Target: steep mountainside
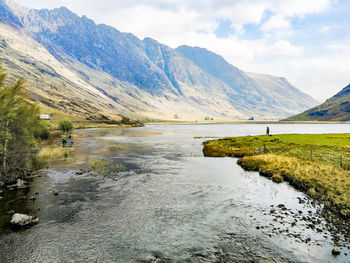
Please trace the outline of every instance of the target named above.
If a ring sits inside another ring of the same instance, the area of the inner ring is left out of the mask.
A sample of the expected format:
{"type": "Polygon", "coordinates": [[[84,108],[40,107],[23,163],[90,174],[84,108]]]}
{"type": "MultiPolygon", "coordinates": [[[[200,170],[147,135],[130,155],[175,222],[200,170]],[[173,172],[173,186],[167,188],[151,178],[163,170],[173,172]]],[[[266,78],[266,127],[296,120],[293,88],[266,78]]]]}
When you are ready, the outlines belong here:
{"type": "Polygon", "coordinates": [[[344,88],[344,89],[334,96],[326,101],[326,102],[316,107],[306,111],[298,115],[289,118],[286,120],[299,121],[350,121],[350,84],[344,88]]]}
{"type": "Polygon", "coordinates": [[[133,117],[146,117],[158,119],[172,119],[175,114],[182,119],[195,120],[210,116],[223,119],[242,119],[252,116],[262,119],[274,119],[286,117],[316,105],[315,101],[309,96],[299,91],[282,78],[252,74],[247,74],[226,62],[223,58],[205,49],[184,46],[173,49],[149,38],[141,40],[129,33],[122,33],[111,27],[104,25],[97,25],[85,16],[79,17],[64,7],[51,10],[32,10],[20,7],[11,0],[0,0],[0,24],[1,58],[7,68],[11,77],[24,76],[29,81],[28,89],[32,95],[32,99],[48,106],[89,118],[98,112],[102,117],[123,114],[133,117]]]}

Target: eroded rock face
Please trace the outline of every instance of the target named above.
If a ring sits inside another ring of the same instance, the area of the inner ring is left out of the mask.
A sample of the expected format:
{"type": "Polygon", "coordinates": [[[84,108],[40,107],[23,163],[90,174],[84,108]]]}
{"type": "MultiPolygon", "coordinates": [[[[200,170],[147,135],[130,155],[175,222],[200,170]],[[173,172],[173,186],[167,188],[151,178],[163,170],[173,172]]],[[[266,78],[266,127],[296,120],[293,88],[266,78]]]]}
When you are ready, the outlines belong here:
{"type": "Polygon", "coordinates": [[[21,227],[33,225],[39,222],[39,218],[35,216],[33,216],[22,214],[17,213],[13,215],[11,222],[11,224],[18,226],[23,226],[21,227]]]}

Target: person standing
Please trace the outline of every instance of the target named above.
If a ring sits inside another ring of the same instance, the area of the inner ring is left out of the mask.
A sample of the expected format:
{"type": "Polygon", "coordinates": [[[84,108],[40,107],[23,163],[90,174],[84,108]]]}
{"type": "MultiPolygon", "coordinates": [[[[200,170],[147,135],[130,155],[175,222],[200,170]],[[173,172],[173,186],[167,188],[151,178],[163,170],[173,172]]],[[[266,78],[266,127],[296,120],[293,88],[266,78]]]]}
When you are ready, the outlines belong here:
{"type": "Polygon", "coordinates": [[[73,144],[72,136],[70,134],[68,140],[69,148],[71,148],[73,144]]]}
{"type": "Polygon", "coordinates": [[[61,140],[63,148],[66,148],[66,144],[67,142],[65,138],[62,138],[62,142],[61,140]]]}
{"type": "Polygon", "coordinates": [[[270,128],[268,126],[266,129],[266,135],[270,136],[270,128]]]}

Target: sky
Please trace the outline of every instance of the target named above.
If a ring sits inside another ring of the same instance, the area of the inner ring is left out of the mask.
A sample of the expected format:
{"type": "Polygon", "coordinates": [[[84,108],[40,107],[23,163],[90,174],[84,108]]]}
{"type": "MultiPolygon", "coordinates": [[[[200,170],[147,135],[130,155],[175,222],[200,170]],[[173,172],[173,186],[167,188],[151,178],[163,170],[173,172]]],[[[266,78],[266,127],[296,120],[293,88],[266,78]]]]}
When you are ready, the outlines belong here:
{"type": "Polygon", "coordinates": [[[183,45],[197,46],[205,48],[223,56],[229,63],[247,72],[270,74],[287,78],[291,84],[312,96],[319,101],[323,101],[334,95],[350,83],[350,0],[126,0],[14,0],[19,4],[26,7],[39,9],[44,8],[52,8],[64,6],[81,16],[86,15],[97,23],[103,23],[114,27],[123,32],[130,32],[140,38],[150,37],[173,48],[183,45]]]}

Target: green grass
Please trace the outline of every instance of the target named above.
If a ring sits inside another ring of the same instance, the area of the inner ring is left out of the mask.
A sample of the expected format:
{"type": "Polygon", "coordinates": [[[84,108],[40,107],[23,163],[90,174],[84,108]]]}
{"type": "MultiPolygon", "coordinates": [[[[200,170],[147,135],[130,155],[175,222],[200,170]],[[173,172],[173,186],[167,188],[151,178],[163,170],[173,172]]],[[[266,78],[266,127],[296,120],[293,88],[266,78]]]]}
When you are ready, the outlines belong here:
{"type": "Polygon", "coordinates": [[[218,157],[227,156],[244,157],[237,162],[245,169],[258,171],[263,175],[270,177],[277,182],[283,180],[287,181],[299,189],[303,190],[311,196],[319,198],[323,200],[326,207],[332,210],[343,217],[350,218],[350,134],[331,134],[309,135],[289,134],[291,135],[259,136],[255,136],[228,138],[205,142],[203,152],[205,156],[218,157]],[[343,160],[343,165],[341,165],[341,155],[343,160]],[[269,151],[264,151],[265,147],[269,151]],[[260,148],[261,152],[256,151],[260,148]]]}
{"type": "Polygon", "coordinates": [[[237,157],[241,157],[249,155],[254,155],[254,150],[257,151],[265,146],[272,153],[280,155],[296,157],[304,159],[308,158],[332,164],[339,167],[341,163],[341,155],[343,158],[343,167],[350,167],[350,134],[316,134],[318,135],[308,134],[303,135],[297,134],[284,134],[286,135],[264,136],[253,136],[229,138],[206,142],[203,150],[205,155],[210,156],[228,156],[232,155],[237,157]]]}

